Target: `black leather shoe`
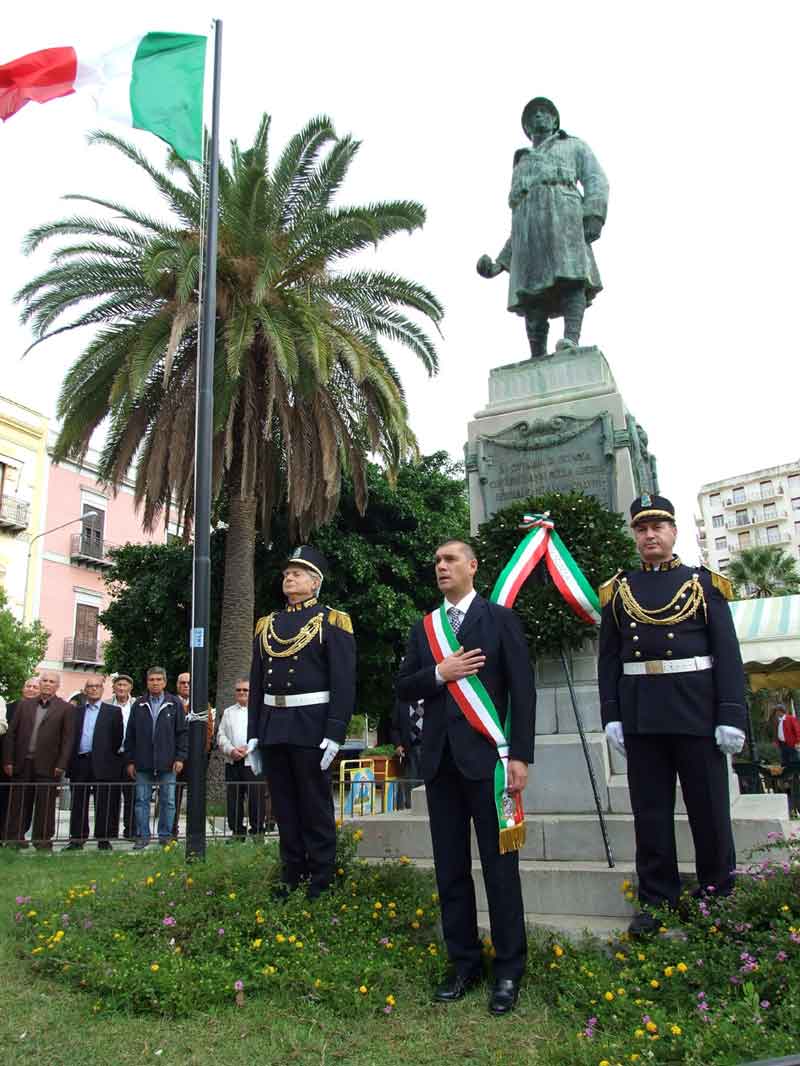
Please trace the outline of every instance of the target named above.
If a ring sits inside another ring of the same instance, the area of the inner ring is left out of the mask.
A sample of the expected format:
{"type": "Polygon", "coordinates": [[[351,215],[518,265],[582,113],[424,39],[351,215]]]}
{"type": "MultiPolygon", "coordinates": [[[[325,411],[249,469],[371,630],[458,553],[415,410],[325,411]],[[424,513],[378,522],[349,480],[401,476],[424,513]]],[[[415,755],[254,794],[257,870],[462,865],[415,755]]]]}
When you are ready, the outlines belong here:
{"type": "Polygon", "coordinates": [[[433,997],[436,1002],[453,1002],[462,999],[467,991],[480,983],[482,976],[480,972],[468,973],[464,974],[453,972],[448,975],[443,982],[435,989],[433,997]]]}
{"type": "Polygon", "coordinates": [[[70,841],[64,848],[65,851],[72,850],[83,850],[83,843],[79,841],[70,841]]]}
{"type": "Polygon", "coordinates": [[[661,925],[655,917],[645,912],[640,912],[634,916],[629,925],[628,930],[629,935],[633,937],[643,937],[656,934],[661,925]]]}
{"type": "Polygon", "coordinates": [[[489,1012],[494,1015],[501,1015],[511,1012],[517,1004],[520,984],[518,980],[507,978],[501,978],[495,980],[489,996],[488,1007],[489,1012]]]}
{"type": "Polygon", "coordinates": [[[106,840],[100,840],[98,843],[98,850],[102,850],[107,851],[113,850],[113,846],[110,841],[106,840]]]}

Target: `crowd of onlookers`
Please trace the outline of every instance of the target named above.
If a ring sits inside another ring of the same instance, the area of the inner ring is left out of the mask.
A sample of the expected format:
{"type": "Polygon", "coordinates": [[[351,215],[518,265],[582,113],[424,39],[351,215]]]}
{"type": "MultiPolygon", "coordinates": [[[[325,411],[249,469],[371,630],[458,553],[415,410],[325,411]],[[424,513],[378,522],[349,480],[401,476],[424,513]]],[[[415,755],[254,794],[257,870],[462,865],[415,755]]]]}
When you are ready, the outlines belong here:
{"type": "MultiPolygon", "coordinates": [[[[89,675],[82,690],[65,699],[59,696],[60,674],[46,668],[25,682],[19,698],[7,704],[0,696],[0,844],[26,849],[30,840],[37,849],[51,850],[57,831],[57,803],[69,783],[69,850],[81,849],[92,836],[101,850],[111,850],[119,838],[133,841],[134,850],[144,849],[150,841],[152,823],[157,813],[157,838],[163,846],[177,838],[187,776],[191,678],[189,672],[178,675],[174,694],[167,690],[166,670],[156,665],[148,669],[144,694],[133,696],[134,678],[122,673],[112,675],[112,697],[103,699],[106,680],[102,675],[89,675]]],[[[212,707],[207,708],[204,774],[214,745],[218,747],[225,764],[227,826],[235,839],[261,835],[270,827],[268,788],[261,772],[259,753],[248,749],[248,679],[236,681],[235,702],[218,717],[212,707]]]]}

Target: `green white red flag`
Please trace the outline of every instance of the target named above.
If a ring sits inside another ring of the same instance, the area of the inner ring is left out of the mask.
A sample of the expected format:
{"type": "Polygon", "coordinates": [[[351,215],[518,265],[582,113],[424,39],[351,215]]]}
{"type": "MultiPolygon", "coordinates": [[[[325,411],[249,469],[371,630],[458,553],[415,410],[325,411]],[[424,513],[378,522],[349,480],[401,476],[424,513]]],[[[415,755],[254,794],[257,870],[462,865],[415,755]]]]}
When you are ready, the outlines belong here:
{"type": "Polygon", "coordinates": [[[95,56],[87,55],[70,46],[43,49],[0,65],[0,119],[7,120],[31,101],[43,103],[75,93],[86,92],[93,98],[100,116],[155,134],[171,146],[182,158],[201,161],[203,144],[203,96],[207,37],[190,34],[151,32],[95,56]]]}
{"type": "Polygon", "coordinates": [[[577,616],[589,624],[599,625],[601,609],[599,599],[555,529],[547,513],[542,515],[524,515],[521,528],[529,530],[498,578],[490,597],[490,601],[511,608],[523,583],[543,557],[553,581],[564,599],[577,616]]]}

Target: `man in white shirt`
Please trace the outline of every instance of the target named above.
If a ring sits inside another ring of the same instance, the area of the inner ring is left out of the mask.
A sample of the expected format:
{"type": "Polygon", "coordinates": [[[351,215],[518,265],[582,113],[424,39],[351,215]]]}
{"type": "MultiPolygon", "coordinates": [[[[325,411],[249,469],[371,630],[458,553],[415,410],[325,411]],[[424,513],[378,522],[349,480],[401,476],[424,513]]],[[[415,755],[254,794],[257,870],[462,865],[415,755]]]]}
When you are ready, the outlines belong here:
{"type": "MultiPolygon", "coordinates": [[[[113,696],[111,703],[121,709],[123,723],[123,748],[128,726],[130,711],[134,701],[132,694],[133,680],[128,674],[118,674],[114,677],[112,686],[113,696]]],[[[132,839],[134,835],[133,830],[134,785],[130,780],[127,773],[127,767],[123,762],[121,776],[123,783],[121,788],[122,798],[123,834],[125,839],[132,839]]]]}
{"type": "Polygon", "coordinates": [[[251,836],[263,835],[265,827],[267,789],[261,774],[261,758],[259,749],[248,750],[248,715],[249,683],[247,679],[239,678],[235,684],[235,704],[225,708],[218,728],[217,743],[225,758],[225,771],[228,826],[236,839],[245,839],[244,809],[246,796],[248,829],[251,836]]]}

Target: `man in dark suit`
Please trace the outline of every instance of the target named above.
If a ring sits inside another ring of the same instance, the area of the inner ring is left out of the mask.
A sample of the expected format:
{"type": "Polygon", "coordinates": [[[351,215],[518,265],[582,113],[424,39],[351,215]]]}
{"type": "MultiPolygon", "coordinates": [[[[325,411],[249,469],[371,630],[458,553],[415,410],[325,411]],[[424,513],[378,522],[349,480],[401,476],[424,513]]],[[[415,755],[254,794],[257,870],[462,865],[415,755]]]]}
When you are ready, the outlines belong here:
{"type": "Polygon", "coordinates": [[[501,853],[494,769],[501,754],[496,744],[473,728],[455,698],[460,680],[476,676],[483,684],[502,722],[510,711],[507,759],[507,794],[515,797],[524,790],[533,756],[535,725],[535,689],[529,653],[520,621],[511,610],[492,604],[476,594],[472,583],[478,564],[472,548],[459,540],[443,543],[436,551],[435,574],[449,622],[461,646],[437,662],[423,621],[414,626],[397,682],[397,698],[408,703],[424,699],[425,709],[421,765],[426,791],[445,942],[452,970],[434,996],[441,1003],[458,999],[481,977],[481,945],[478,933],[474,884],[471,873],[470,822],[474,823],[488,901],[494,950],[494,981],[489,1000],[489,1012],[502,1015],[515,1007],[527,953],[524,913],[517,850],[501,853]]]}
{"type": "MultiPolygon", "coordinates": [[[[641,569],[618,573],[599,589],[602,608],[598,670],[602,720],[610,744],[627,759],[628,782],[634,819],[639,902],[653,907],[677,905],[681,889],[674,831],[675,780],[680,779],[695,847],[697,874],[701,891],[712,885],[715,897],[730,894],[734,881],[735,858],[730,813],[727,756],[742,751],[746,718],[744,675],[739,646],[727,601],[731,596],[730,581],[702,566],[688,567],[673,552],[677,533],[673,504],[662,496],[644,494],[631,504],[631,525],[642,562],[641,569]]],[[[645,909],[634,917],[628,931],[636,937],[657,931],[659,921],[645,909]]]]}
{"type": "MultiPolygon", "coordinates": [[[[120,709],[123,725],[123,746],[131,709],[135,700],[132,694],[133,680],[128,674],[117,674],[113,679],[113,695],[111,703],[120,709]]],[[[122,782],[121,789],[121,799],[123,830],[124,839],[130,839],[134,836],[133,827],[134,787],[128,776],[126,763],[121,759],[120,777],[122,782]]]]}
{"type": "MultiPolygon", "coordinates": [[[[11,779],[5,772],[3,765],[2,752],[3,742],[0,740],[0,843],[5,838],[7,817],[11,786],[11,779]]],[[[8,703],[6,709],[6,717],[7,731],[11,726],[17,707],[26,699],[38,698],[40,690],[38,677],[32,677],[25,681],[22,689],[21,698],[8,703]]]]}
{"type": "Polygon", "coordinates": [[[295,549],[283,572],[283,589],[287,607],[259,620],[255,636],[249,686],[248,723],[248,751],[261,747],[274,817],[278,822],[284,891],[290,891],[307,879],[309,899],[314,899],[330,886],[335,874],[336,835],[329,767],[345,738],[355,699],[356,648],[349,615],[321,604],[317,596],[328,567],[324,556],[309,545],[295,549]]]}
{"type": "Polygon", "coordinates": [[[74,723],[74,706],[56,695],[60,682],[60,674],[50,670],[42,670],[39,675],[40,691],[39,697],[19,701],[9,729],[4,739],[3,761],[6,774],[12,778],[12,784],[5,838],[20,847],[27,847],[25,836],[33,821],[32,839],[35,847],[44,850],[52,850],[52,838],[55,832],[56,786],[69,764],[72,747],[74,723]]]}
{"type": "Polygon", "coordinates": [[[158,832],[159,842],[164,846],[171,841],[175,810],[175,789],[176,775],[180,773],[188,753],[188,724],[179,697],[166,692],[166,672],[162,667],[154,666],[147,671],[147,694],[137,699],[132,706],[124,742],[124,758],[128,765],[128,776],[136,782],[135,805],[136,839],[133,850],[143,850],[150,841],[149,813],[151,792],[154,784],[159,787],[159,813],[158,832]]]}
{"type": "Polygon", "coordinates": [[[67,850],[81,849],[89,836],[89,797],[94,794],[95,812],[94,835],[100,850],[111,850],[112,845],[108,837],[117,837],[119,822],[121,759],[120,750],[123,739],[123,723],[120,708],[102,700],[103,678],[92,674],[85,682],[84,691],[87,700],[74,711],[74,743],[69,769],[71,789],[70,838],[67,850]]]}

